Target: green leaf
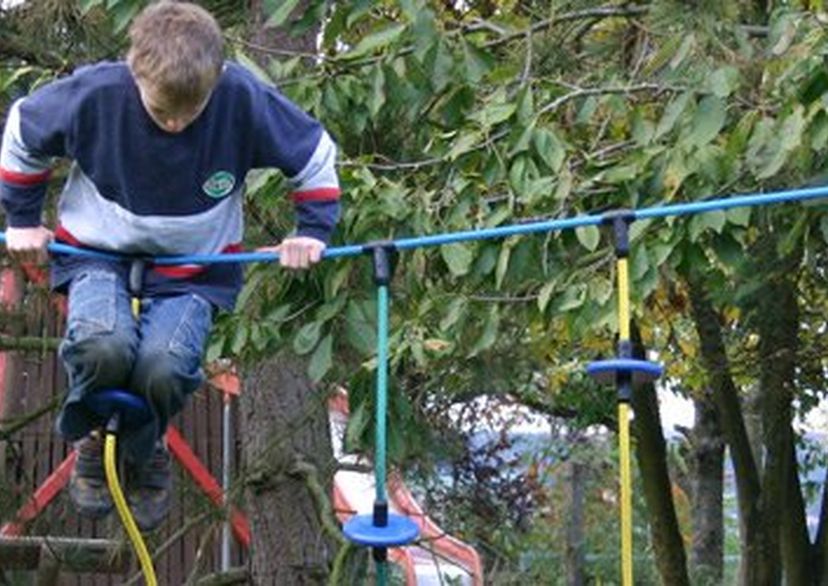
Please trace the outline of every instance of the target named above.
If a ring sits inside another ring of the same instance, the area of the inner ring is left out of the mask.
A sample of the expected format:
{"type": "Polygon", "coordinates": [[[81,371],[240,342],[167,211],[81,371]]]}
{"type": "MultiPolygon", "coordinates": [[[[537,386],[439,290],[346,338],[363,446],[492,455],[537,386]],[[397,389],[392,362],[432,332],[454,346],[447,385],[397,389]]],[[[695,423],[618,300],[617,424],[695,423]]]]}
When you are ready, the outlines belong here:
{"type": "Polygon", "coordinates": [[[576,309],[582,306],[586,299],[586,285],[582,283],[578,283],[568,287],[556,302],[556,310],[563,312],[576,309]]]}
{"type": "Polygon", "coordinates": [[[804,109],[801,105],[797,105],[789,115],[785,118],[779,135],[781,142],[781,146],[784,150],[789,151],[794,149],[799,146],[803,132],[805,128],[806,122],[804,114],[804,109]]]}
{"type": "Polygon", "coordinates": [[[514,245],[514,240],[510,239],[503,243],[500,250],[497,263],[495,275],[496,285],[496,289],[500,289],[509,267],[512,252],[514,245]]]}
{"type": "Polygon", "coordinates": [[[701,235],[708,230],[712,230],[717,233],[721,233],[727,221],[727,214],[722,210],[716,210],[695,215],[690,219],[689,226],[689,230],[691,241],[696,242],[701,235]]]}
{"type": "Polygon", "coordinates": [[[385,79],[382,67],[378,66],[373,68],[371,80],[371,85],[367,101],[368,109],[371,116],[375,118],[386,101],[385,84],[385,79]]]}
{"type": "Polygon", "coordinates": [[[726,66],[718,69],[711,74],[706,80],[706,84],[711,93],[720,98],[725,98],[731,95],[737,87],[739,79],[739,70],[731,66],[726,66]]]}
{"type": "Polygon", "coordinates": [[[591,252],[595,251],[600,241],[600,231],[597,226],[588,225],[575,228],[576,235],[578,240],[582,246],[591,252]]]}
{"type": "Polygon", "coordinates": [[[240,354],[248,339],[250,331],[249,325],[241,321],[236,327],[231,345],[231,352],[233,356],[240,354]]]}
{"type": "Polygon", "coordinates": [[[479,123],[484,128],[489,128],[507,120],[515,113],[517,106],[513,103],[492,103],[470,116],[469,118],[479,123]]]}
{"type": "Polygon", "coordinates": [[[207,351],[206,350],[204,361],[208,364],[218,360],[222,354],[226,340],[224,336],[214,334],[210,339],[207,351]]]}
{"type": "Polygon", "coordinates": [[[590,280],[588,290],[591,298],[595,300],[600,305],[606,304],[612,297],[614,290],[613,284],[606,277],[597,277],[590,280]]]}
{"type": "Polygon", "coordinates": [[[142,6],[139,2],[121,2],[109,10],[110,14],[112,17],[114,29],[116,33],[125,29],[135,15],[139,12],[142,6]]]}
{"type": "Polygon", "coordinates": [[[344,55],[343,58],[354,59],[362,57],[375,50],[383,48],[397,40],[406,29],[406,25],[394,25],[372,34],[364,38],[358,43],[356,47],[344,55]]]}
{"type": "Polygon", "coordinates": [[[104,4],[104,0],[81,0],[80,7],[82,13],[84,14],[93,8],[102,4],[104,4]]]}
{"type": "Polygon", "coordinates": [[[514,156],[520,153],[528,150],[531,141],[534,135],[535,127],[534,120],[530,124],[521,130],[520,127],[515,127],[514,131],[521,131],[517,141],[511,149],[509,153],[510,156],[514,156]]]}
{"type": "Polygon", "coordinates": [[[321,333],[323,323],[320,321],[314,321],[303,326],[296,334],[293,341],[293,350],[299,355],[303,355],[308,353],[313,350],[319,340],[321,333]]]}
{"type": "Polygon", "coordinates": [[[278,27],[285,23],[299,2],[299,0],[282,0],[276,8],[271,14],[265,24],[265,28],[274,27],[278,27]]]}
{"type": "Polygon", "coordinates": [[[497,305],[493,305],[489,310],[483,330],[468,354],[469,358],[475,356],[481,352],[490,348],[496,341],[499,328],[500,316],[497,305]]]}
{"type": "Polygon", "coordinates": [[[726,116],[725,102],[719,98],[714,96],[707,96],[702,100],[693,117],[690,128],[689,134],[687,138],[690,143],[696,146],[702,146],[712,141],[718,134],[724,125],[726,116]]]}
{"type": "Polygon", "coordinates": [[[437,93],[441,92],[451,83],[455,80],[454,67],[454,58],[444,42],[439,38],[430,48],[427,54],[427,59],[423,66],[430,70],[430,80],[431,85],[437,93]]]}
{"type": "Polygon", "coordinates": [[[470,271],[473,259],[473,255],[469,245],[462,243],[443,245],[440,250],[441,254],[447,265],[451,273],[455,276],[461,276],[465,275],[470,271]]]}
{"type": "Polygon", "coordinates": [[[482,142],[483,135],[479,130],[463,132],[459,137],[452,145],[452,147],[447,155],[448,160],[452,161],[457,159],[461,155],[473,150],[482,142]]]}
{"type": "Polygon", "coordinates": [[[322,305],[316,313],[315,315],[316,321],[323,323],[326,322],[335,317],[339,314],[344,306],[347,299],[347,295],[341,295],[322,305]]]}
{"type": "Polygon", "coordinates": [[[670,60],[670,69],[676,69],[683,62],[695,44],[695,35],[691,33],[684,36],[684,38],[680,46],[677,51],[670,60]]]}
{"type": "Polygon", "coordinates": [[[655,127],[653,123],[647,119],[641,109],[636,109],[633,115],[632,124],[632,129],[631,133],[633,138],[638,146],[645,146],[651,143],[655,135],[655,127]]]}
{"type": "Polygon", "coordinates": [[[535,110],[533,89],[531,84],[526,84],[518,93],[517,100],[517,118],[520,123],[533,128],[535,120],[534,115],[535,110]]]}
{"type": "Polygon", "coordinates": [[[676,53],[679,48],[680,43],[686,38],[681,35],[669,35],[655,52],[651,54],[649,61],[645,64],[643,72],[648,76],[660,69],[669,62],[676,53]]]}
{"type": "Polygon", "coordinates": [[[602,179],[608,183],[615,184],[626,182],[634,179],[639,176],[639,168],[637,164],[629,164],[627,165],[623,165],[615,166],[607,170],[603,176],[602,179]]]}
{"type": "Polygon", "coordinates": [[[538,301],[537,299],[538,309],[542,312],[544,312],[550,300],[552,295],[555,291],[557,286],[557,281],[553,280],[546,283],[541,289],[538,295],[538,301]]]}
{"type": "Polygon", "coordinates": [[[638,281],[647,273],[651,265],[648,250],[645,244],[642,243],[633,248],[631,255],[631,275],[632,279],[638,281]]]}
{"type": "Polygon", "coordinates": [[[555,134],[546,129],[539,128],[534,131],[533,138],[533,143],[536,151],[547,166],[554,172],[559,171],[562,166],[565,159],[565,150],[555,134]]]}
{"type": "Polygon", "coordinates": [[[653,138],[657,139],[671,131],[674,127],[679,118],[684,112],[688,104],[692,94],[686,93],[674,98],[667,106],[658,124],[653,138]]]}
{"type": "Polygon", "coordinates": [[[308,369],[308,374],[313,382],[319,382],[331,368],[332,364],[332,358],[333,338],[330,333],[324,337],[322,341],[316,348],[309,362],[308,369]]]}
{"type": "Polygon", "coordinates": [[[492,56],[473,45],[467,42],[463,42],[463,48],[464,70],[469,81],[474,85],[479,82],[491,68],[493,61],[492,56]]]}
{"type": "Polygon", "coordinates": [[[324,288],[326,300],[336,297],[341,287],[346,283],[351,271],[353,264],[349,262],[345,262],[334,271],[328,271],[325,275],[324,288]]]}
{"type": "Polygon", "coordinates": [[[713,249],[719,259],[726,265],[730,267],[736,267],[740,265],[744,258],[745,252],[743,247],[733,238],[729,234],[725,233],[715,237],[712,243],[713,249]]]}
{"type": "Polygon", "coordinates": [[[440,322],[439,326],[442,331],[446,331],[453,327],[461,318],[464,314],[467,308],[467,302],[465,297],[456,297],[449,305],[448,310],[440,322]]]}
{"type": "Polygon", "coordinates": [[[376,336],[375,322],[372,318],[375,307],[371,304],[367,302],[359,302],[353,301],[348,304],[345,313],[345,335],[346,339],[351,346],[364,356],[370,356],[375,352],[377,343],[376,336]]]}
{"type": "Polygon", "coordinates": [[[742,207],[740,208],[732,208],[726,211],[727,221],[732,224],[744,227],[750,226],[751,208],[749,207],[742,207]]]}

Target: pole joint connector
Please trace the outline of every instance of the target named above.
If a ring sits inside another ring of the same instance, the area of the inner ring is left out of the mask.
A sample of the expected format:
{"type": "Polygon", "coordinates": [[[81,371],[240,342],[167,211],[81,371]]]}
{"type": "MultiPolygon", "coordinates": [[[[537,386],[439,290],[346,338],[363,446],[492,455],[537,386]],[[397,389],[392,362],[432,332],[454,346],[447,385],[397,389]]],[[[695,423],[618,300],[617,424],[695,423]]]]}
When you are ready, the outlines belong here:
{"type": "Polygon", "coordinates": [[[612,226],[613,230],[615,251],[616,257],[621,258],[626,258],[629,254],[629,227],[636,218],[635,211],[630,209],[619,209],[606,212],[602,216],[602,224],[612,226]]]}
{"type": "Polygon", "coordinates": [[[371,254],[373,263],[374,281],[377,286],[388,286],[392,280],[397,260],[397,248],[395,242],[388,240],[370,242],[363,245],[363,254],[371,254]]]}

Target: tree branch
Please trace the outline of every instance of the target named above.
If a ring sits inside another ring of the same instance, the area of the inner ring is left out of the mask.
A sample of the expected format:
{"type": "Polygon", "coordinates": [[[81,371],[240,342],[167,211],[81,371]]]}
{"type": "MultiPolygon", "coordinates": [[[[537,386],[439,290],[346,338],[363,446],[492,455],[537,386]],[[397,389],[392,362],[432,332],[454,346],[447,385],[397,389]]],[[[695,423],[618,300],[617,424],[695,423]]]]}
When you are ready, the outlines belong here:
{"type": "Polygon", "coordinates": [[[632,5],[625,7],[603,7],[570,12],[539,21],[533,24],[527,29],[512,33],[483,45],[484,48],[493,48],[531,35],[561,23],[583,19],[619,18],[625,18],[638,16],[649,13],[649,7],[632,5]]]}
{"type": "Polygon", "coordinates": [[[637,85],[625,86],[589,88],[578,88],[571,92],[557,98],[548,104],[542,107],[536,114],[536,116],[544,115],[557,109],[564,104],[576,98],[590,96],[620,94],[628,94],[646,92],[654,92],[658,94],[666,92],[677,92],[686,91],[689,89],[681,86],[663,85],[651,83],[643,83],[637,85]]]}

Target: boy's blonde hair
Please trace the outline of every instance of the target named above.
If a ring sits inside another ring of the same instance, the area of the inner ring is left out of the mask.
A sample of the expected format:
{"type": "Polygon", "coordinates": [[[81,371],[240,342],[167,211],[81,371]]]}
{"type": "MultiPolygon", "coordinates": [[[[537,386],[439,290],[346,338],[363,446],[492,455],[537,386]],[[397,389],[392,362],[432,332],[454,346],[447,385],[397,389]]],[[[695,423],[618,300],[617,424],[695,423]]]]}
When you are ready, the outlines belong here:
{"type": "Polygon", "coordinates": [[[147,6],[135,19],[129,30],[131,45],[127,55],[127,61],[134,76],[139,83],[148,85],[155,91],[160,93],[170,105],[184,109],[196,106],[205,100],[215,85],[222,70],[224,59],[224,43],[220,27],[210,13],[196,4],[164,0],[147,6]]]}

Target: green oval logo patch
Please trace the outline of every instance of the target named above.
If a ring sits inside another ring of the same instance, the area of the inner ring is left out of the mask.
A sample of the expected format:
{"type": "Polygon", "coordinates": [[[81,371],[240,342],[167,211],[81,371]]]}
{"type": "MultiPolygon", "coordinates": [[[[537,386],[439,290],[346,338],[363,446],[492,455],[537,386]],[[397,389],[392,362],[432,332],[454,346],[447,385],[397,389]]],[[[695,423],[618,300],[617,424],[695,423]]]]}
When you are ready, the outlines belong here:
{"type": "Polygon", "coordinates": [[[235,185],[235,178],[232,173],[225,171],[218,171],[208,178],[202,187],[204,192],[211,198],[221,198],[231,193],[235,185]]]}

